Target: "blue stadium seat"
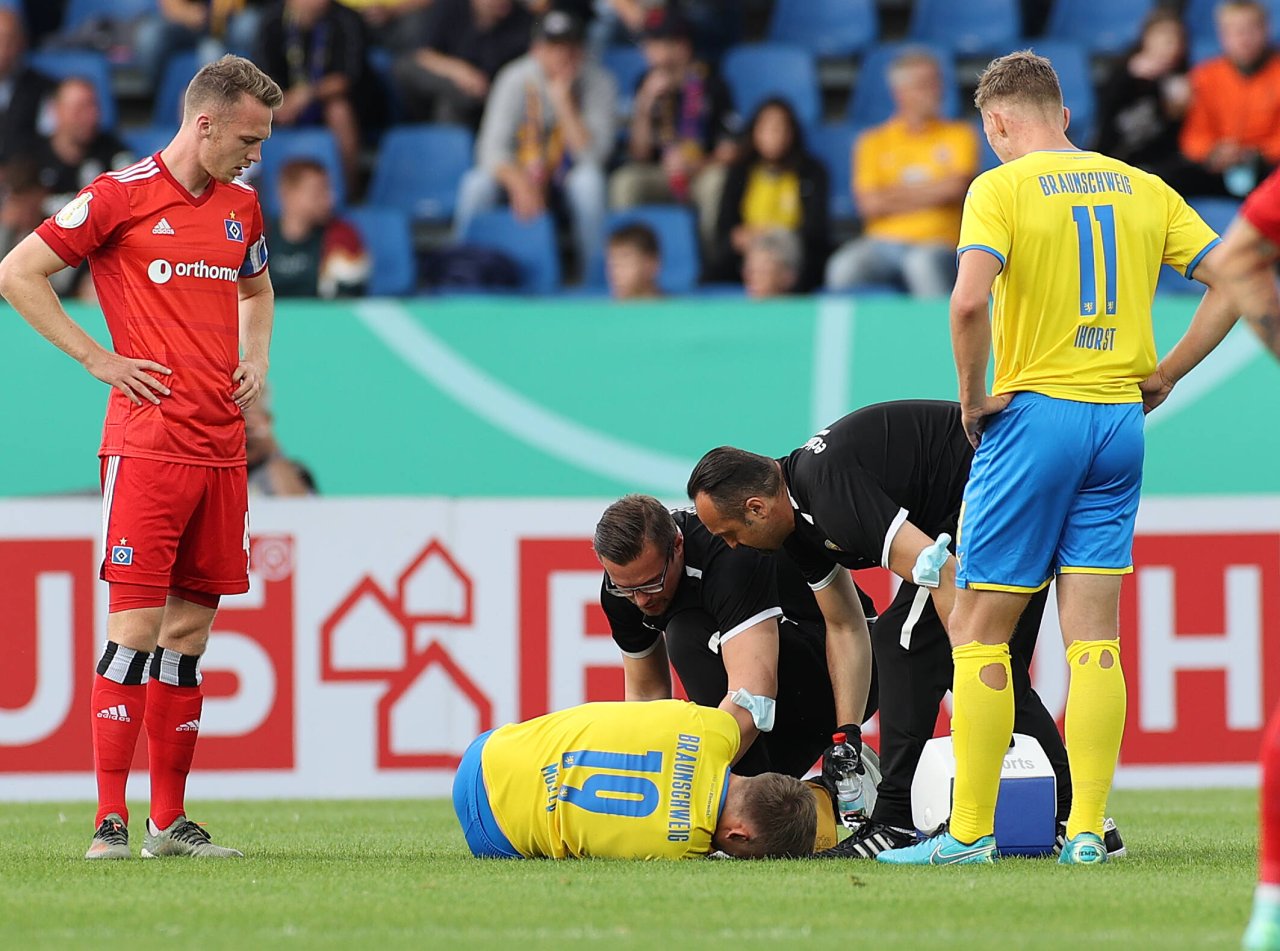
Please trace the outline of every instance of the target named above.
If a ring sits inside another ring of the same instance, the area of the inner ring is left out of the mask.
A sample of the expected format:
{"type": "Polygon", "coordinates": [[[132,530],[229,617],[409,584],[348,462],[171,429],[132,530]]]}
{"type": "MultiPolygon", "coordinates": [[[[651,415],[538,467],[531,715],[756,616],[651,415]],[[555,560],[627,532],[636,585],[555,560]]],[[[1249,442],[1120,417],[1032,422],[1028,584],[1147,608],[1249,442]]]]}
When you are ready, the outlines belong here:
{"type": "Polygon", "coordinates": [[[640,48],[634,45],[613,45],[606,48],[602,56],[602,64],[614,77],[617,85],[619,113],[623,115],[630,115],[635,92],[639,82],[648,70],[648,62],[640,48]]]}
{"type": "MultiPolygon", "coordinates": [[[[1224,234],[1239,210],[1241,202],[1235,198],[1217,197],[1188,197],[1188,203],[1218,235],[1224,234]]],[[[1161,269],[1158,285],[1158,290],[1163,293],[1186,294],[1202,294],[1205,286],[1193,279],[1189,280],[1181,273],[1164,264],[1161,269]]]]}
{"type": "Polygon", "coordinates": [[[798,46],[821,58],[849,56],[861,53],[877,40],[879,32],[878,12],[874,0],[775,0],[767,31],[767,39],[771,42],[798,46]]]}
{"type": "Polygon", "coordinates": [[[808,133],[806,140],[811,152],[826,166],[829,177],[829,213],[834,220],[850,220],[858,217],[851,191],[851,173],[852,151],[859,129],[848,123],[820,125],[808,133]]]}
{"type": "Polygon", "coordinates": [[[156,0],[68,0],[61,24],[62,31],[73,30],[89,19],[99,18],[117,21],[128,21],[144,15],[159,15],[159,6],[156,0]]]}
{"type": "Polygon", "coordinates": [[[1055,0],[1044,34],[1047,39],[1070,41],[1080,44],[1091,54],[1115,55],[1123,52],[1139,38],[1142,22],[1154,5],[1154,0],[1055,0]]]}
{"type": "Polygon", "coordinates": [[[999,166],[1001,163],[999,158],[991,147],[984,132],[981,118],[974,122],[979,144],[979,169],[981,173],[999,166]]]}
{"type": "Polygon", "coordinates": [[[509,209],[478,213],[470,222],[461,240],[464,244],[491,248],[507,254],[520,266],[523,280],[521,289],[543,294],[557,292],[560,282],[560,270],[556,232],[551,216],[545,213],[528,221],[519,221],[509,209]]]}
{"type": "MultiPolygon", "coordinates": [[[[1191,42],[1191,59],[1195,63],[1222,54],[1216,28],[1215,11],[1221,0],[1189,0],[1184,10],[1184,19],[1191,42]]],[[[1271,37],[1273,41],[1280,41],[1280,0],[1257,0],[1267,9],[1271,37]]]]}
{"type": "Polygon", "coordinates": [[[192,50],[172,53],[167,60],[155,95],[152,116],[152,124],[157,127],[172,127],[175,131],[181,122],[184,96],[186,88],[197,72],[200,65],[196,52],[192,50]]]}
{"type": "Polygon", "coordinates": [[[118,134],[133,154],[139,158],[151,155],[168,145],[176,130],[176,126],[156,126],[155,125],[123,130],[118,134]]]}
{"type": "Polygon", "coordinates": [[[1082,148],[1089,148],[1092,144],[1097,112],[1096,92],[1091,79],[1089,58],[1079,45],[1061,41],[1045,40],[1032,43],[1034,51],[1050,59],[1058,74],[1063,94],[1064,103],[1071,112],[1071,120],[1068,135],[1072,142],[1082,148]]]}
{"type": "MultiPolygon", "coordinates": [[[[700,257],[695,215],[688,207],[674,204],[636,206],[627,210],[609,213],[604,230],[607,235],[623,225],[639,222],[646,224],[655,232],[660,246],[661,266],[658,283],[665,294],[686,294],[696,289],[700,273],[700,257]]],[[[589,284],[595,287],[606,287],[604,255],[600,254],[593,261],[589,284]]]]}
{"type": "Polygon", "coordinates": [[[848,119],[855,127],[865,127],[882,123],[892,116],[894,107],[888,84],[888,70],[894,59],[907,49],[920,49],[933,54],[940,66],[944,88],[943,115],[948,118],[956,118],[960,112],[959,92],[953,56],[946,50],[926,44],[908,43],[881,44],[869,52],[862,62],[849,104],[848,119]]]}
{"type": "Polygon", "coordinates": [[[92,82],[98,94],[102,129],[115,130],[118,114],[116,102],[112,89],[110,70],[105,54],[84,50],[35,52],[28,54],[27,61],[31,67],[57,80],[73,77],[82,77],[92,82]]]}
{"type": "Polygon", "coordinates": [[[368,202],[371,206],[407,209],[414,219],[447,222],[453,215],[460,180],[472,164],[474,142],[470,130],[460,126],[424,124],[393,127],[384,137],[379,149],[369,189],[368,202]]]}
{"type": "Polygon", "coordinates": [[[291,159],[306,158],[315,160],[326,168],[336,200],[336,207],[341,208],[345,203],[345,184],[340,156],[336,142],[329,130],[324,128],[276,128],[263,147],[263,158],[260,172],[252,183],[257,185],[261,204],[268,215],[275,213],[278,208],[277,181],[281,167],[291,159]]]}
{"type": "Polygon", "coordinates": [[[413,293],[416,283],[416,266],[409,217],[402,209],[361,207],[349,209],[342,214],[359,231],[372,259],[372,269],[367,290],[369,296],[400,296],[413,293]]]}
{"type": "Polygon", "coordinates": [[[913,6],[909,32],[910,39],[948,49],[957,55],[974,55],[1003,51],[1016,44],[1021,34],[1021,18],[1018,0],[916,0],[913,6]]]}
{"type": "Polygon", "coordinates": [[[736,109],[745,119],[750,116],[763,101],[775,96],[787,100],[802,125],[807,128],[814,126],[820,119],[819,86],[814,58],[808,51],[799,47],[780,44],[761,43],[737,45],[727,52],[721,63],[721,73],[728,87],[736,109]]]}

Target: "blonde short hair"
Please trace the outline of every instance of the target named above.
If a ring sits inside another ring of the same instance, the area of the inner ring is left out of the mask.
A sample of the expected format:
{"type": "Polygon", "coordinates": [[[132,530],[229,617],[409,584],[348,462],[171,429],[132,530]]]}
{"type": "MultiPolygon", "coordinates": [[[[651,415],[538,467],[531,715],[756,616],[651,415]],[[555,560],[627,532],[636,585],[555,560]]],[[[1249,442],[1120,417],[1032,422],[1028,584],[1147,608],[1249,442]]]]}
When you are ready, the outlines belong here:
{"type": "Polygon", "coordinates": [[[974,97],[975,104],[979,111],[984,111],[995,101],[1019,102],[1039,109],[1049,115],[1061,111],[1063,104],[1060,82],[1050,60],[1029,50],[1022,50],[1005,55],[992,61],[982,73],[974,97]]]}
{"type": "Polygon", "coordinates": [[[184,98],[184,119],[206,106],[223,107],[233,106],[245,94],[274,110],[283,103],[283,94],[279,85],[248,59],[229,54],[202,67],[188,85],[184,98]]]}

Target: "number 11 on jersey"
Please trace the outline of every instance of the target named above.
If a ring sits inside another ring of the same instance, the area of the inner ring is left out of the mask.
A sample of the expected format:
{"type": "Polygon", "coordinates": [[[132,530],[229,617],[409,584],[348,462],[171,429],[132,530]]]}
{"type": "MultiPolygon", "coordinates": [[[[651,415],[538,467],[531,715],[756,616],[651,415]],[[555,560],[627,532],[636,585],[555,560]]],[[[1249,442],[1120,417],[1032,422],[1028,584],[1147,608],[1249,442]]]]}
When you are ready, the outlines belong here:
{"type": "Polygon", "coordinates": [[[1080,296],[1080,315],[1087,317],[1097,316],[1098,306],[1093,219],[1097,221],[1101,234],[1105,283],[1105,314],[1111,316],[1116,315],[1116,280],[1117,260],[1114,206],[1110,205],[1072,206],[1072,217],[1075,223],[1079,247],[1080,267],[1079,274],[1080,296]]]}

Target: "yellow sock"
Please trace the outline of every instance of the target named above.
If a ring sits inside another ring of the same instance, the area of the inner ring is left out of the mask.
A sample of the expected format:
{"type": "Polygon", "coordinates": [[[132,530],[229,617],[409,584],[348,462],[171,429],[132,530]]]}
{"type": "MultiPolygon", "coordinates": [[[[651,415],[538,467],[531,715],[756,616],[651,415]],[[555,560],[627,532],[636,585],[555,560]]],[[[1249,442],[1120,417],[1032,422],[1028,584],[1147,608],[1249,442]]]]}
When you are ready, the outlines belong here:
{"type": "Polygon", "coordinates": [[[1119,657],[1119,640],[1074,641],[1066,650],[1070,676],[1065,722],[1065,737],[1072,781],[1073,799],[1067,826],[1068,838],[1087,831],[1101,835],[1106,806],[1121,743],[1126,713],[1126,687],[1119,657]]]}
{"type": "Polygon", "coordinates": [[[1010,657],[1007,644],[990,645],[973,642],[953,649],[954,666],[952,736],[956,762],[956,772],[950,831],[955,838],[967,844],[992,833],[1003,760],[1011,739],[1015,706],[1011,688],[1010,657]],[[988,680],[1003,687],[992,687],[981,678],[982,671],[989,666],[1000,670],[988,672],[988,680]]]}

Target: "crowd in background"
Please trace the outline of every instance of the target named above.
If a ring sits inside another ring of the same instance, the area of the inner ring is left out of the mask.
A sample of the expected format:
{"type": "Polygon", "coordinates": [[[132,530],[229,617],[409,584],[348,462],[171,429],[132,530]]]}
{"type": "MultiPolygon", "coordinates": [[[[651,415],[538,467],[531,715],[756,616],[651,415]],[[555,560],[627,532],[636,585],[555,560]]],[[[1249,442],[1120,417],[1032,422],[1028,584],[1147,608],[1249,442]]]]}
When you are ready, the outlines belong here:
{"type": "MultiPolygon", "coordinates": [[[[772,39],[782,0],[284,0],[134,0],[89,4],[96,16],[75,16],[84,1],[19,5],[0,2],[0,252],[4,252],[102,170],[123,166],[140,154],[131,118],[150,116],[161,146],[180,116],[156,116],[168,73],[179,56],[193,68],[228,51],[250,56],[286,90],[276,130],[321,129],[332,152],[290,155],[270,177],[260,176],[277,294],[331,297],[364,293],[380,270],[389,230],[360,215],[361,199],[374,197],[381,148],[393,128],[460,127],[475,150],[450,187],[449,215],[413,221],[414,287],[510,287],[527,283],[530,256],[553,256],[551,288],[608,286],[617,298],[659,297],[677,261],[700,289],[767,297],[819,290],[945,296],[953,283],[961,204],[971,178],[995,163],[971,108],[962,107],[978,67],[1004,48],[966,54],[972,70],[930,45],[902,44],[883,63],[883,118],[864,124],[838,122],[870,76],[874,55],[825,58],[825,66],[850,66],[847,81],[818,89],[828,122],[805,112],[790,80],[751,103],[722,67],[727,49],[772,39]],[[49,57],[99,50],[112,65],[109,90],[49,57]],[[688,242],[671,247],[683,226],[688,242]]],[[[1280,69],[1268,4],[1234,0],[1213,4],[1210,36],[1188,34],[1194,5],[1125,2],[1135,15],[1131,49],[1086,51],[1093,116],[1072,130],[1074,140],[1161,175],[1194,201],[1244,196],[1280,159],[1280,69]]],[[[1009,1],[1019,21],[1018,45],[1035,45],[1059,6],[1084,0],[1009,1]]],[[[882,0],[877,14],[881,44],[903,38],[911,6],[882,0]]],[[[59,291],[93,294],[84,272],[68,272],[59,291]]],[[[438,156],[429,148],[412,157],[421,176],[437,172],[438,156]]],[[[872,0],[811,0],[815,16],[820,7],[867,8],[872,0]]]]}

